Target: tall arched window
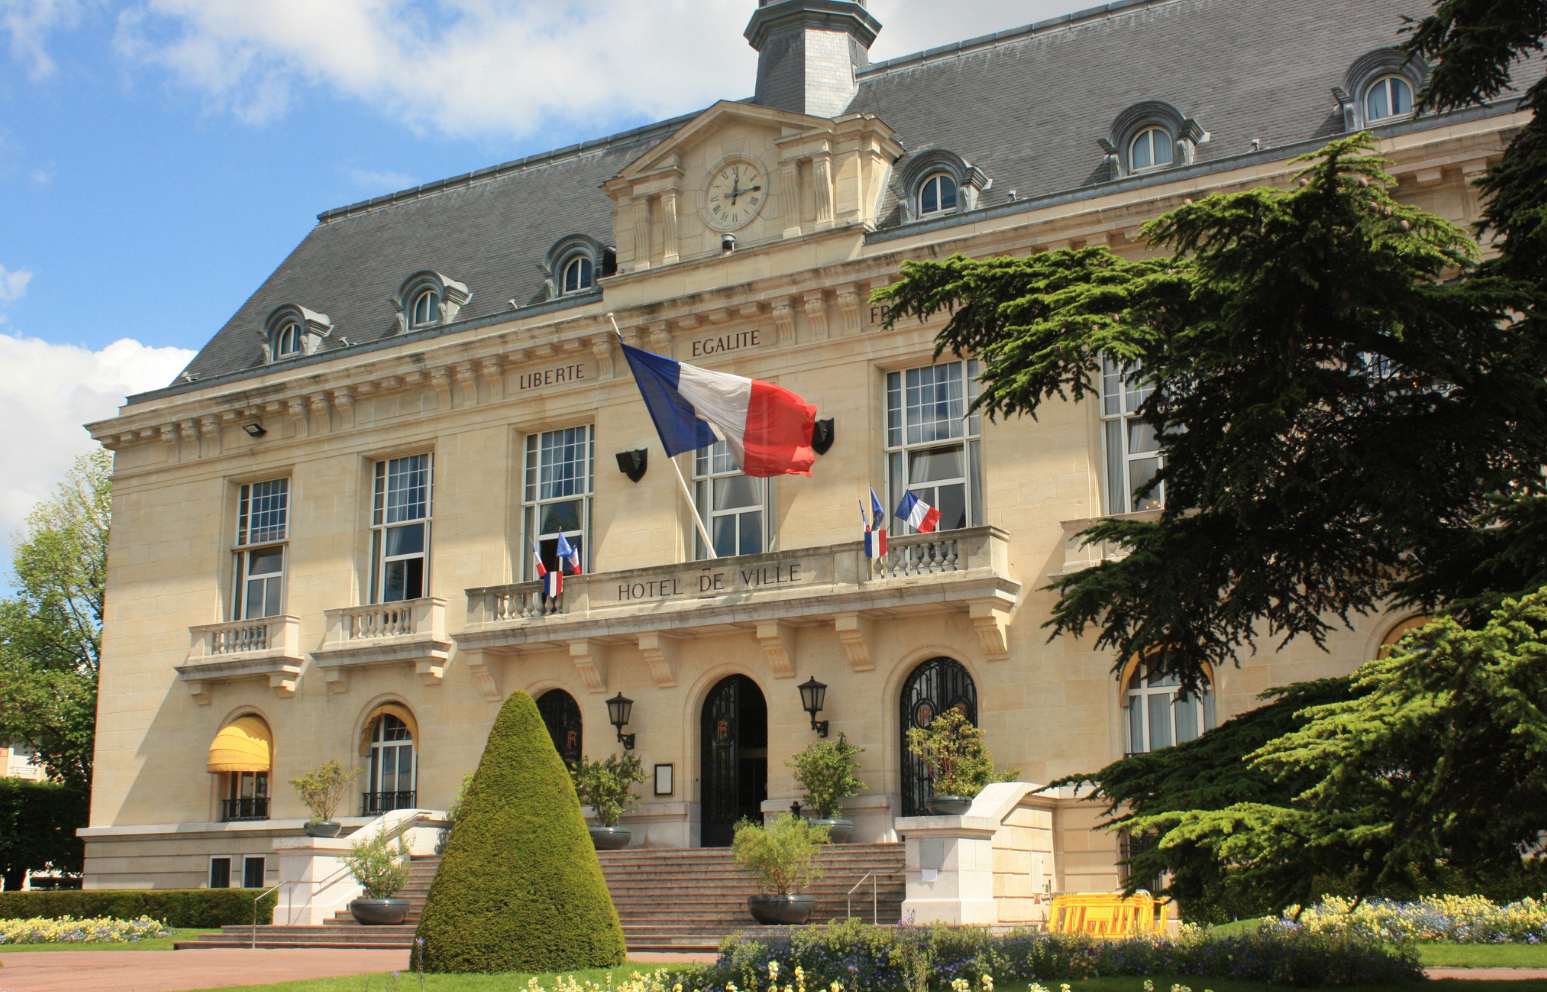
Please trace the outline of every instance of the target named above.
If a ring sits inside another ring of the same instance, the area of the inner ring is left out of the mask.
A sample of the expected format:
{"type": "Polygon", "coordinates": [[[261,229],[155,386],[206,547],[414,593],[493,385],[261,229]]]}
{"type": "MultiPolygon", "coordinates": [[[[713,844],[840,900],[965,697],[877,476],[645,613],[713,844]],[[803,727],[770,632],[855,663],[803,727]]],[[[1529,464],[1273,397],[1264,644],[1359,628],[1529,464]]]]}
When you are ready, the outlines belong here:
{"type": "Polygon", "coordinates": [[[369,776],[362,804],[362,815],[373,816],[396,809],[413,808],[416,804],[416,759],[413,735],[408,724],[396,712],[383,712],[374,719],[368,744],[369,776]]]}
{"type": "Polygon", "coordinates": [[[592,288],[594,284],[594,262],[587,254],[577,253],[566,260],[562,268],[560,286],[561,295],[571,294],[592,288]]]}
{"type": "Polygon", "coordinates": [[[932,173],[925,177],[920,185],[918,193],[918,216],[923,217],[951,212],[956,209],[958,201],[958,185],[954,177],[946,172],[941,171],[932,173]]]}
{"type": "Polygon", "coordinates": [[[579,706],[570,694],[560,689],[552,689],[542,694],[537,701],[537,707],[556,750],[567,765],[575,765],[581,758],[583,753],[582,720],[579,706]]]}
{"type": "Polygon", "coordinates": [[[434,288],[427,288],[420,291],[413,299],[411,310],[410,327],[414,328],[432,325],[439,321],[440,313],[440,295],[434,288]]]}
{"type": "Polygon", "coordinates": [[[907,738],[908,729],[928,726],[937,714],[959,706],[974,725],[978,723],[978,708],[975,682],[964,666],[950,657],[938,657],[920,664],[904,682],[900,698],[901,786],[903,817],[927,814],[932,789],[927,766],[908,751],[907,738]]]}
{"type": "Polygon", "coordinates": [[[1173,163],[1175,155],[1175,142],[1170,132],[1161,126],[1151,126],[1142,129],[1134,136],[1129,145],[1129,167],[1131,172],[1136,172],[1168,166],[1173,163]]]}
{"type": "Polygon", "coordinates": [[[276,358],[300,354],[303,350],[303,333],[300,324],[295,321],[289,321],[282,325],[276,334],[274,345],[274,353],[276,358]]]}
{"type": "Polygon", "coordinates": [[[1364,98],[1365,124],[1372,124],[1409,116],[1413,109],[1413,93],[1411,84],[1404,76],[1397,74],[1388,74],[1375,79],[1366,90],[1364,98]]]}
{"type": "Polygon", "coordinates": [[[1214,726],[1215,712],[1212,689],[1205,689],[1201,695],[1184,694],[1176,677],[1152,671],[1147,662],[1135,666],[1124,688],[1124,705],[1127,710],[1127,753],[1140,753],[1152,751],[1193,740],[1214,726]]]}
{"type": "Polygon", "coordinates": [[[219,777],[219,819],[223,822],[266,820],[269,814],[269,778],[272,764],[273,738],[267,723],[257,714],[247,714],[235,718],[222,727],[210,744],[206,768],[219,777]]]}

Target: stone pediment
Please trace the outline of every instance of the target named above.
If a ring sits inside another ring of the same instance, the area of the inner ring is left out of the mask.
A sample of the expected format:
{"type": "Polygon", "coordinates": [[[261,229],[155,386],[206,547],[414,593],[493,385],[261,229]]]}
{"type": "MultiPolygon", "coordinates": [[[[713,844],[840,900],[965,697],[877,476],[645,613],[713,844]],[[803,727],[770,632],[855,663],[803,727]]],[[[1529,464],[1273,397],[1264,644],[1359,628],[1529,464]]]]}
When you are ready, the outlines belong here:
{"type": "Polygon", "coordinates": [[[890,127],[874,114],[854,114],[828,119],[752,104],[723,101],[705,110],[602,185],[613,202],[620,271],[627,273],[723,253],[728,247],[745,248],[843,226],[873,224],[901,146],[890,127]]]}

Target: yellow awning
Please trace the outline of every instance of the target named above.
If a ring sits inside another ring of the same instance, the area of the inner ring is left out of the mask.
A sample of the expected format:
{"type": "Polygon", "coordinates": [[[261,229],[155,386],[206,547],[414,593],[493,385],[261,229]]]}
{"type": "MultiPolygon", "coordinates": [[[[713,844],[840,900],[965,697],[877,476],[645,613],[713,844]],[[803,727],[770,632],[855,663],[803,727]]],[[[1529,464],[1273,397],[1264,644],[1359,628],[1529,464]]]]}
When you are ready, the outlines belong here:
{"type": "Polygon", "coordinates": [[[242,716],[222,728],[213,740],[209,748],[207,768],[211,772],[267,772],[271,769],[272,735],[266,723],[257,716],[242,716]]]}

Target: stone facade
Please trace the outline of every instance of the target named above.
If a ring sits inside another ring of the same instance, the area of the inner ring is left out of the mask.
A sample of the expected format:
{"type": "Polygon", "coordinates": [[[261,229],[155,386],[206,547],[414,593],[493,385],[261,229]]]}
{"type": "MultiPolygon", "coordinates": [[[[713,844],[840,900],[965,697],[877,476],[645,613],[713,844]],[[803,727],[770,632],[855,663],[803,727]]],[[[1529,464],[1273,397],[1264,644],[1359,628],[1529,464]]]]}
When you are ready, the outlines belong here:
{"type": "MultiPolygon", "coordinates": [[[[331,758],[357,766],[364,794],[376,718],[399,713],[413,741],[413,806],[444,810],[477,760],[503,697],[561,689],[578,704],[583,753],[597,758],[619,748],[605,701],[620,692],[634,701],[628,727],[648,773],[669,765],[669,791],[657,796],[653,776],[626,822],[644,846],[696,846],[708,798],[706,701],[727,676],[747,676],[764,698],[767,743],[748,758],[767,774],[762,810],[784,811],[799,795],[785,761],[814,738],[796,686],[810,676],[828,684],[822,719],[862,747],[865,793],[849,805],[862,841],[896,840],[905,800],[901,694],[910,675],[930,659],[953,658],[972,679],[978,716],[996,760],[1031,784],[1104,765],[1127,749],[1125,699],[1111,657],[1074,638],[1046,641],[1050,577],[1089,564],[1096,552],[1070,545],[1078,523],[1108,512],[1099,404],[1050,404],[1038,420],[982,421],[976,507],[961,530],[893,539],[893,558],[879,569],[862,554],[855,505],[873,485],[887,503],[887,374],[931,365],[937,321],[884,328],[869,293],[895,279],[904,259],[1098,245],[1138,258],[1140,224],[1189,197],[1292,179],[1291,150],[1089,188],[1070,196],[885,227],[881,222],[901,144],[884,119],[862,113],[823,119],[754,104],[720,104],[681,124],[607,181],[619,269],[570,305],[482,316],[441,332],[248,369],[137,398],[91,432],[117,454],[92,820],[86,831],[88,887],[205,885],[211,857],[265,856],[264,879],[279,882],[275,843],[298,836],[305,811],[287,780],[331,758]],[[611,313],[631,345],[774,382],[802,394],[835,424],[836,441],[808,478],[783,477],[770,484],[766,552],[711,562],[696,560],[693,522],[614,339],[611,313]],[[529,437],[584,426],[593,449],[583,539],[586,572],[549,603],[530,579],[531,542],[524,502],[529,437]],[[424,596],[385,604],[371,545],[376,464],[419,453],[433,459],[424,596]],[[234,544],[243,486],[280,479],[289,484],[281,604],[270,618],[234,617],[234,544]],[[273,734],[264,819],[230,822],[230,774],[206,771],[206,750],[219,730],[241,715],[258,715],[273,734]],[[770,184],[767,205],[728,253],[700,210],[708,176],[729,157],[755,162],[770,184]],[[648,450],[649,468],[637,484],[615,469],[615,453],[648,450]]],[[[1067,795],[1021,803],[987,831],[974,885],[1004,919],[1034,920],[1039,893],[1110,888],[1118,882],[1116,839],[1094,829],[1096,811],[1067,795]]],[[[1405,198],[1463,224],[1479,215],[1471,182],[1500,151],[1520,116],[1502,111],[1389,129],[1379,137],[1405,198]]],[[[1246,711],[1267,687],[1344,672],[1372,654],[1398,616],[1332,635],[1325,653],[1306,643],[1255,655],[1215,675],[1214,720],[1246,711]]],[[[347,801],[346,825],[368,820],[357,795],[347,801]]]]}

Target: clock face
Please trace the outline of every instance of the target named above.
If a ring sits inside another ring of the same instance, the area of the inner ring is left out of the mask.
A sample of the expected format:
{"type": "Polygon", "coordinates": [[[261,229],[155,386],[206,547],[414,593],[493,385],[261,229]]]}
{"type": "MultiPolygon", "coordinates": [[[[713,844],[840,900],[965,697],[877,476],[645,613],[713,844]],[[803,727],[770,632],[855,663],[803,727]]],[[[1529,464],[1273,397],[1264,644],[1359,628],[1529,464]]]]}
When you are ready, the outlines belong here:
{"type": "Polygon", "coordinates": [[[705,197],[704,216],[710,227],[723,232],[733,231],[748,225],[761,211],[768,195],[767,177],[761,167],[747,160],[738,159],[725,163],[710,176],[705,197]]]}

